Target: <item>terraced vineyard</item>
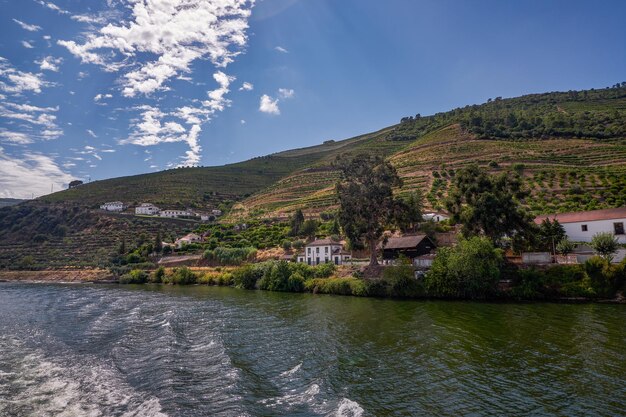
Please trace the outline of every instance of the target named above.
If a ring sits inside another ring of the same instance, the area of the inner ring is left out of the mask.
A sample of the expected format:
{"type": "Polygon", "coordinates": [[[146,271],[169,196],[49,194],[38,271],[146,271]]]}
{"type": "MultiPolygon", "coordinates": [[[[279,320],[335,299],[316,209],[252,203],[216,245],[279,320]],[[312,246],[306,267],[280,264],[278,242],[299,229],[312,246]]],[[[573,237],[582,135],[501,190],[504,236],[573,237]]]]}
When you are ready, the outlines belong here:
{"type": "Polygon", "coordinates": [[[178,237],[195,227],[189,223],[167,219],[151,219],[122,215],[115,215],[60,205],[47,206],[30,204],[6,209],[0,212],[0,269],[19,266],[40,268],[88,267],[106,267],[122,241],[130,247],[142,239],[152,241],[159,232],[164,239],[178,237]],[[44,223],[36,219],[49,220],[44,223]]]}
{"type": "MultiPolygon", "coordinates": [[[[562,138],[523,141],[480,139],[462,130],[459,124],[453,124],[428,134],[412,142],[389,157],[403,179],[404,185],[397,193],[407,193],[420,188],[427,196],[430,208],[440,208],[455,171],[469,164],[476,163],[495,173],[509,169],[520,172],[532,194],[526,203],[531,210],[537,214],[546,212],[580,210],[626,205],[626,139],[606,141],[562,138]]],[[[284,216],[298,208],[304,208],[313,213],[334,209],[333,189],[338,174],[328,166],[322,168],[301,170],[245,200],[240,206],[241,210],[253,215],[284,216]]]]}

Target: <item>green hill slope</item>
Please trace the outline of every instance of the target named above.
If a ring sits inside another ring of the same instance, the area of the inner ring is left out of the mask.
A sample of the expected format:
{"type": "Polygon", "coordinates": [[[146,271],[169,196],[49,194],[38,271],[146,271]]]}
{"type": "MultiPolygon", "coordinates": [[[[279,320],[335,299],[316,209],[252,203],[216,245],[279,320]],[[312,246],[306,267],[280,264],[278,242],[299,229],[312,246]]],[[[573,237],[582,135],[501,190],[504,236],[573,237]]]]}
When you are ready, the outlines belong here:
{"type": "Polygon", "coordinates": [[[331,164],[339,154],[375,153],[387,157],[397,168],[405,183],[398,193],[405,193],[419,188],[426,194],[429,206],[436,208],[441,205],[456,170],[471,163],[476,163],[492,171],[515,170],[522,173],[531,195],[524,203],[535,213],[591,209],[626,205],[626,83],[612,88],[575,92],[535,94],[516,98],[491,100],[484,104],[469,106],[430,116],[404,117],[399,124],[378,131],[342,141],[329,141],[317,146],[287,151],[219,167],[179,169],[94,182],[17,205],[0,209],[0,267],[13,265],[25,256],[32,256],[34,262],[43,265],[99,265],[112,255],[122,239],[136,240],[143,233],[152,238],[158,231],[163,235],[175,236],[194,227],[190,224],[141,219],[133,216],[112,216],[91,210],[106,201],[119,200],[131,205],[146,201],[165,207],[215,207],[226,201],[237,202],[225,220],[270,217],[285,217],[300,207],[312,214],[334,209],[333,187],[338,177],[331,164]]]}

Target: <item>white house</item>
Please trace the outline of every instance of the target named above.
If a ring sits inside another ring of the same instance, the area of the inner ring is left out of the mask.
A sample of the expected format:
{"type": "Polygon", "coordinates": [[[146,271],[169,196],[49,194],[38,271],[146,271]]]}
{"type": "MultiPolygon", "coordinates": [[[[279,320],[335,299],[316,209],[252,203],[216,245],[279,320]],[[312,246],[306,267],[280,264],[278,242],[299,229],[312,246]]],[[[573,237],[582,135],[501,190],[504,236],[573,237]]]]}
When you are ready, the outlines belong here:
{"type": "Polygon", "coordinates": [[[124,206],[122,202],[118,201],[114,201],[116,202],[107,202],[100,206],[100,209],[108,211],[120,212],[124,210],[124,206]]]}
{"type": "Polygon", "coordinates": [[[175,243],[176,247],[180,249],[181,248],[185,245],[195,243],[201,242],[203,238],[199,235],[192,233],[190,233],[176,240],[175,243]]]}
{"type": "Polygon", "coordinates": [[[177,218],[177,217],[188,216],[192,216],[194,215],[190,212],[186,210],[164,210],[160,211],[160,217],[177,218]]]}
{"type": "Polygon", "coordinates": [[[156,206],[150,203],[143,203],[141,204],[135,208],[135,214],[140,215],[157,215],[160,211],[160,209],[156,206]]]}
{"type": "Polygon", "coordinates": [[[339,242],[328,239],[318,239],[306,245],[303,252],[297,256],[297,262],[305,262],[309,265],[317,265],[323,263],[333,263],[337,265],[340,265],[351,259],[351,254],[343,250],[343,245],[339,242]]]}
{"type": "Polygon", "coordinates": [[[541,224],[543,220],[547,218],[552,221],[556,219],[564,228],[568,238],[572,241],[579,242],[590,242],[592,238],[596,233],[603,232],[608,232],[613,233],[619,242],[623,244],[626,243],[625,224],[626,226],[626,207],[598,210],[584,212],[564,213],[538,216],[535,220],[535,224],[541,224]]]}
{"type": "Polygon", "coordinates": [[[220,216],[222,215],[222,211],[218,209],[212,209],[211,212],[214,216],[220,216]]]}
{"type": "Polygon", "coordinates": [[[426,212],[428,213],[424,213],[422,217],[424,221],[430,221],[439,222],[450,219],[450,215],[446,213],[440,212],[426,212]]]}

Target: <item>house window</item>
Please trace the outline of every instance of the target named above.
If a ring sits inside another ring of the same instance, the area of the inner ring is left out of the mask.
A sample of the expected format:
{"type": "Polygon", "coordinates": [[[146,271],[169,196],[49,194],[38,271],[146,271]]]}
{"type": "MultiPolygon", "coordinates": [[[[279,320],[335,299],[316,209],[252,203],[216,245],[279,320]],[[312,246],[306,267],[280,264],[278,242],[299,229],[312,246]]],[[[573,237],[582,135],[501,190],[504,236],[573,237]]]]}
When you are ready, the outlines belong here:
{"type": "Polygon", "coordinates": [[[329,248],[327,247],[325,247],[325,253],[328,254],[329,248]]]}
{"type": "Polygon", "coordinates": [[[316,253],[319,253],[320,252],[319,247],[316,247],[316,253]]]}
{"type": "Polygon", "coordinates": [[[309,248],[311,247],[307,248],[307,251],[310,255],[311,251],[311,248],[309,248]]]}
{"type": "Polygon", "coordinates": [[[581,229],[583,232],[587,232],[588,230],[588,226],[586,225],[581,225],[581,229]]]}
{"type": "Polygon", "coordinates": [[[311,265],[311,258],[307,258],[307,261],[308,265],[311,265]]]}
{"type": "Polygon", "coordinates": [[[319,265],[320,261],[320,258],[318,257],[316,257],[316,265],[319,265]]]}
{"type": "Polygon", "coordinates": [[[618,223],[614,223],[614,234],[617,235],[623,235],[624,233],[624,223],[622,222],[616,222],[618,223]]]}
{"type": "Polygon", "coordinates": [[[334,260],[335,258],[335,265],[339,265],[339,257],[335,257],[334,260]]]}

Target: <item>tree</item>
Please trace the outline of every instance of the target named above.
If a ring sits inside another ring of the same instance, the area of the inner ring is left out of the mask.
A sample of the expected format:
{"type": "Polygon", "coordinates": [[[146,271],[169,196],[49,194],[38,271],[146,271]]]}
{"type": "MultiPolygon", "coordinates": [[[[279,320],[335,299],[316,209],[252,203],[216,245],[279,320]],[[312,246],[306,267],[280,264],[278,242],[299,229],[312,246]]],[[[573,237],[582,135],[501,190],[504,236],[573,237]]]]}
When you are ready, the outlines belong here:
{"type": "Polygon", "coordinates": [[[494,244],[498,244],[505,235],[512,237],[519,233],[523,233],[531,227],[531,219],[518,202],[528,194],[522,189],[522,182],[518,173],[503,173],[499,175],[490,175],[476,165],[471,166],[458,170],[455,176],[453,187],[445,203],[446,207],[452,215],[452,220],[463,225],[463,234],[468,237],[479,235],[483,235],[489,238],[494,244]]]}
{"type": "Polygon", "coordinates": [[[395,200],[394,217],[395,222],[402,232],[412,232],[416,231],[418,225],[423,219],[423,215],[424,197],[420,190],[418,190],[404,197],[395,200]]]}
{"type": "Polygon", "coordinates": [[[163,248],[162,241],[162,237],[160,231],[158,231],[156,237],[155,236],[154,246],[153,244],[155,253],[159,253],[161,252],[163,248]]]}
{"type": "Polygon", "coordinates": [[[305,219],[303,213],[301,209],[298,209],[294,214],[291,219],[291,229],[289,234],[292,236],[296,236],[300,235],[305,219]]]}
{"type": "Polygon", "coordinates": [[[335,163],[340,172],[340,180],[335,187],[340,206],[339,213],[339,221],[344,232],[352,243],[365,242],[370,251],[370,265],[378,265],[376,246],[379,239],[382,235],[385,225],[391,222],[396,211],[396,202],[393,197],[392,187],[401,185],[401,181],[394,167],[388,162],[379,156],[360,154],[351,159],[345,157],[339,157],[335,163]]]}
{"type": "Polygon", "coordinates": [[[305,236],[313,238],[316,234],[319,225],[318,221],[311,219],[309,219],[304,222],[301,229],[301,234],[305,236]]]}
{"type": "Polygon", "coordinates": [[[619,242],[612,233],[608,232],[600,232],[593,235],[591,243],[591,247],[605,259],[607,263],[611,263],[614,253],[618,251],[619,246],[619,242]]]}
{"type": "Polygon", "coordinates": [[[556,251],[561,254],[563,255],[567,255],[573,252],[575,248],[575,246],[573,242],[566,238],[562,238],[556,246],[556,251]]]}
{"type": "Polygon", "coordinates": [[[68,184],[68,188],[70,189],[79,186],[83,184],[83,181],[79,180],[73,180],[68,184]]]}
{"type": "Polygon", "coordinates": [[[560,242],[566,238],[566,234],[565,230],[561,224],[555,219],[551,222],[549,218],[545,218],[542,222],[539,227],[538,233],[539,243],[542,250],[548,250],[554,254],[555,254],[556,250],[556,244],[560,242]]]}

